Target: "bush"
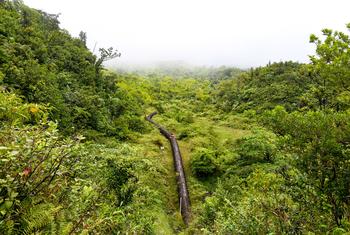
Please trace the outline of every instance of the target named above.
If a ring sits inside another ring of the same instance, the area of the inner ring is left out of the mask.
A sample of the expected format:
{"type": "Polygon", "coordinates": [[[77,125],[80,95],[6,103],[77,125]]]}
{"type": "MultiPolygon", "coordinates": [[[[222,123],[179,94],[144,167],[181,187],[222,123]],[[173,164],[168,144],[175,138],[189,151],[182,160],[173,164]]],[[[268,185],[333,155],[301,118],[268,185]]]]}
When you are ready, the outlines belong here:
{"type": "Polygon", "coordinates": [[[215,152],[211,150],[203,148],[197,150],[191,158],[190,165],[191,165],[191,169],[194,175],[198,177],[206,177],[212,175],[217,171],[217,167],[215,163],[215,152]]]}
{"type": "Polygon", "coordinates": [[[256,130],[252,135],[242,138],[237,141],[238,147],[239,160],[241,165],[247,165],[255,163],[265,163],[263,162],[269,163],[273,162],[275,156],[277,152],[276,137],[273,133],[262,130],[256,130]]]}

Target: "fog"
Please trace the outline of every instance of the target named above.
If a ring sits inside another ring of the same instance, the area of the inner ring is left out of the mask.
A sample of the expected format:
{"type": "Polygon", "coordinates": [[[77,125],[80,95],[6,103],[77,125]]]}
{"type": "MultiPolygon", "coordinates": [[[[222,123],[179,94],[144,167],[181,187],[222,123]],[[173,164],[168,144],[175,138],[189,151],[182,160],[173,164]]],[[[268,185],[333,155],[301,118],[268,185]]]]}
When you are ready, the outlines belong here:
{"type": "Polygon", "coordinates": [[[350,22],[350,0],[344,0],[264,0],[171,0],[101,0],[97,1],[69,0],[24,0],[25,4],[31,7],[43,10],[49,13],[61,13],[60,17],[61,27],[69,31],[71,35],[77,37],[81,30],[87,33],[88,45],[89,49],[112,46],[122,52],[122,57],[112,61],[109,65],[122,64],[149,64],[161,61],[182,61],[195,65],[219,66],[223,65],[234,66],[245,68],[253,66],[265,65],[269,62],[292,60],[302,62],[308,62],[308,56],[314,52],[314,46],[308,42],[310,33],[320,34],[321,28],[329,28],[346,31],[345,24],[350,22]]]}

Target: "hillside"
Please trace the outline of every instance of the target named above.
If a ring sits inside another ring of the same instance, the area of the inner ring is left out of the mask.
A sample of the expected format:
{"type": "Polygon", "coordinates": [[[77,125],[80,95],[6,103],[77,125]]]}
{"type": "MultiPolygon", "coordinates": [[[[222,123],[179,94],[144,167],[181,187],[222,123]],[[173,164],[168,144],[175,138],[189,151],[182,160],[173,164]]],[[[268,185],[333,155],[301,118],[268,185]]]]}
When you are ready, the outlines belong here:
{"type": "Polygon", "coordinates": [[[310,41],[318,47],[309,65],[290,61],[275,63],[247,70],[227,67],[212,68],[204,67],[173,66],[120,72],[106,69],[102,62],[120,55],[114,48],[100,49],[100,55],[96,56],[86,48],[86,35],[75,38],[59,27],[58,16],[29,8],[20,1],[0,1],[0,234],[346,234],[350,232],[350,79],[350,40],[347,34],[326,29],[322,31],[322,36],[311,35],[310,41]],[[153,119],[175,135],[181,152],[191,204],[191,221],[187,227],[181,216],[171,148],[168,142],[155,127],[145,120],[145,116],[155,111],[159,112],[153,119]]]}

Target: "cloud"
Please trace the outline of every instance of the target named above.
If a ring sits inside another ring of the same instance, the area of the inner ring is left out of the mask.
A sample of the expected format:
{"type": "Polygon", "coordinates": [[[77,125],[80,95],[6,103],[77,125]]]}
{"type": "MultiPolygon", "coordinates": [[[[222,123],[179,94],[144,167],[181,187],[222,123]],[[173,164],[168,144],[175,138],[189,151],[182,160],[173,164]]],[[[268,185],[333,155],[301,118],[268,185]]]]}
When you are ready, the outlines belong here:
{"type": "Polygon", "coordinates": [[[346,0],[310,0],[306,1],[302,0],[240,0],[236,1],[224,0],[127,0],[102,0],[98,1],[68,0],[55,1],[51,0],[24,0],[31,7],[42,9],[50,13],[63,13],[60,17],[61,26],[69,31],[73,36],[77,36],[81,30],[86,31],[88,38],[88,46],[92,49],[97,42],[97,47],[107,47],[112,46],[122,51],[122,57],[115,63],[146,63],[154,61],[171,60],[181,60],[200,65],[233,65],[244,67],[263,65],[269,61],[292,60],[304,62],[308,60],[308,54],[313,53],[313,46],[308,43],[308,38],[311,33],[319,33],[322,28],[326,27],[344,30],[346,22],[350,22],[350,16],[347,11],[350,7],[350,2],[346,0]]]}

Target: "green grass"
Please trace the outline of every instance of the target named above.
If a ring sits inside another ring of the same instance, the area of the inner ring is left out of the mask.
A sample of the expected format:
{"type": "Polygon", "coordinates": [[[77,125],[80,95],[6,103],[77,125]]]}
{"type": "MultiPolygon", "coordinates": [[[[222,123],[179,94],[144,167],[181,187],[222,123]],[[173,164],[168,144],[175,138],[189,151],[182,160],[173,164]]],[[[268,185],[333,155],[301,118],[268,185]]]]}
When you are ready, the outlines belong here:
{"type": "MultiPolygon", "coordinates": [[[[190,167],[190,160],[191,156],[196,149],[200,147],[208,147],[213,144],[219,148],[225,148],[226,145],[232,143],[236,140],[250,133],[250,131],[245,128],[240,129],[239,126],[246,126],[240,118],[231,117],[230,122],[216,122],[206,117],[200,117],[194,118],[194,122],[189,124],[180,123],[173,119],[170,119],[164,115],[159,114],[153,119],[167,129],[172,132],[178,137],[184,132],[189,132],[190,135],[178,141],[182,157],[190,195],[192,214],[192,221],[196,220],[196,216],[200,212],[200,208],[206,197],[210,195],[215,188],[216,184],[216,177],[210,177],[204,180],[200,180],[193,176],[190,167]]],[[[159,212],[158,218],[153,227],[158,234],[170,234],[187,233],[181,218],[181,214],[179,213],[177,188],[175,177],[174,167],[172,154],[169,142],[165,139],[153,125],[149,124],[153,131],[140,137],[137,142],[145,147],[144,154],[145,158],[157,158],[157,160],[166,170],[166,175],[164,175],[164,184],[159,186],[159,190],[164,196],[164,201],[165,207],[163,211],[159,212]]]]}
{"type": "Polygon", "coordinates": [[[163,185],[157,185],[158,189],[163,196],[163,200],[165,207],[162,212],[159,213],[158,218],[154,225],[154,228],[157,234],[173,234],[179,231],[183,230],[184,227],[180,213],[178,211],[178,198],[177,194],[175,173],[174,171],[172,154],[170,146],[167,140],[160,134],[158,130],[154,128],[150,133],[144,135],[138,139],[138,143],[143,145],[145,148],[144,157],[149,158],[156,158],[157,160],[165,169],[166,174],[163,177],[163,185]]]}

